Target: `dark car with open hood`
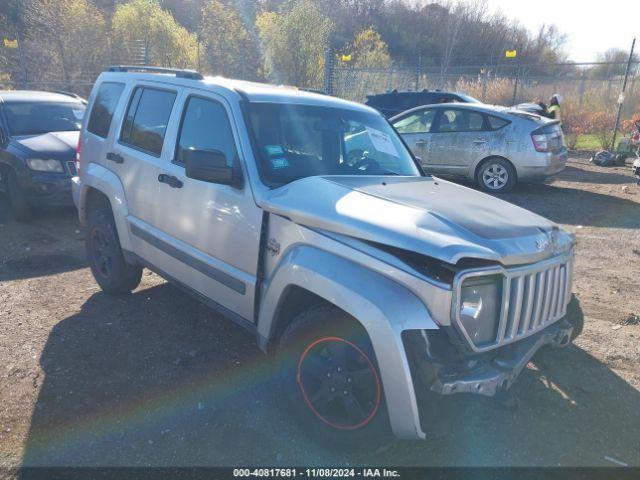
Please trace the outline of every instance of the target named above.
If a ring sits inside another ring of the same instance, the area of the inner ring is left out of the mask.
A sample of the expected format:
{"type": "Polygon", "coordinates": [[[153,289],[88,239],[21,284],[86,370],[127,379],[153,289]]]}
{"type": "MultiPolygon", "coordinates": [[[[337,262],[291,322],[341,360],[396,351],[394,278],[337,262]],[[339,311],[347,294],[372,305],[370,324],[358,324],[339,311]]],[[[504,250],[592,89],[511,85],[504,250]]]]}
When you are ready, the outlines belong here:
{"type": "Polygon", "coordinates": [[[77,95],[61,92],[25,91],[0,91],[0,189],[8,196],[14,218],[20,221],[30,220],[33,207],[56,206],[73,206],[70,178],[77,175],[76,164],[76,157],[79,133],[84,115],[86,102],[77,95]]]}

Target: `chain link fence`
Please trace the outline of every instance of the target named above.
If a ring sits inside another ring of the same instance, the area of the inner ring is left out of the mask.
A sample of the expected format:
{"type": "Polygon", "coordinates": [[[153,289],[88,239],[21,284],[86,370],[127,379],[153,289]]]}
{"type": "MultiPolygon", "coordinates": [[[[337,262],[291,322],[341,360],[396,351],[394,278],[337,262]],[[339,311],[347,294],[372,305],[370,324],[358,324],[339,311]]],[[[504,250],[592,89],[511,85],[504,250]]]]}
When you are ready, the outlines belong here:
{"type": "MultiPolygon", "coordinates": [[[[581,108],[596,111],[614,110],[617,104],[627,62],[575,63],[523,65],[461,65],[444,68],[440,66],[406,65],[393,64],[385,68],[365,68],[351,67],[335,60],[326,62],[330,71],[325,76],[325,90],[329,93],[350,100],[363,102],[368,95],[395,90],[408,90],[437,89],[461,92],[490,104],[509,105],[534,101],[546,101],[555,93],[561,94],[564,101],[581,108]]],[[[629,116],[639,112],[640,102],[640,62],[633,62],[625,97],[623,114],[629,116]]]]}

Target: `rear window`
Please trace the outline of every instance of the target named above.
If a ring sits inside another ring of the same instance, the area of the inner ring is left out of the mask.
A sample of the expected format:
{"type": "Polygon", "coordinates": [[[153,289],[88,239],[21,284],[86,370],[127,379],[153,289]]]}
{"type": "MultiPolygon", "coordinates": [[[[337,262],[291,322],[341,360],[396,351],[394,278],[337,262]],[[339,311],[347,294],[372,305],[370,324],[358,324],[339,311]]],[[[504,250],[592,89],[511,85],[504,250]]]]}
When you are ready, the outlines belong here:
{"type": "Polygon", "coordinates": [[[88,131],[103,138],[107,137],[116,106],[124,88],[124,84],[118,83],[105,82],[101,84],[92,108],[87,127],[88,131]]]}
{"type": "Polygon", "coordinates": [[[163,144],[167,126],[176,96],[175,92],[143,87],[138,87],[134,92],[127,111],[120,137],[121,142],[158,156],[161,154],[163,144]]]}
{"type": "Polygon", "coordinates": [[[510,123],[510,122],[504,119],[495,116],[489,115],[487,115],[487,120],[488,118],[489,125],[492,130],[497,130],[504,127],[510,123]]]}

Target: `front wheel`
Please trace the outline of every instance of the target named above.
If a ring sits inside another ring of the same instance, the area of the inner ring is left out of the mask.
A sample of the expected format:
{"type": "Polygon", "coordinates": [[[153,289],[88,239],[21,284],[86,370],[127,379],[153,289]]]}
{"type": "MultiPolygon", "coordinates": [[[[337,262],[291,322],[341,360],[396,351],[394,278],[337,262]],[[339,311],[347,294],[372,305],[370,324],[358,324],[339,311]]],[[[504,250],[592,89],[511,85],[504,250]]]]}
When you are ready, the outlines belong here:
{"type": "Polygon", "coordinates": [[[142,267],[135,265],[130,265],[125,259],[120,244],[115,224],[110,210],[103,207],[90,209],[87,220],[86,247],[89,264],[95,279],[104,292],[113,295],[120,295],[129,293],[139,285],[142,273],[142,267]]]}
{"type": "Polygon", "coordinates": [[[512,190],[516,183],[516,172],[512,164],[507,160],[500,158],[490,158],[482,163],[478,169],[476,175],[476,183],[485,191],[495,193],[504,193],[512,190]]]}
{"type": "Polygon", "coordinates": [[[292,412],[309,435],[321,443],[331,448],[350,451],[375,450],[387,445],[393,440],[390,431],[382,384],[372,346],[364,329],[351,317],[344,312],[332,306],[319,305],[311,308],[294,319],[282,336],[278,352],[280,359],[282,392],[292,412]]]}

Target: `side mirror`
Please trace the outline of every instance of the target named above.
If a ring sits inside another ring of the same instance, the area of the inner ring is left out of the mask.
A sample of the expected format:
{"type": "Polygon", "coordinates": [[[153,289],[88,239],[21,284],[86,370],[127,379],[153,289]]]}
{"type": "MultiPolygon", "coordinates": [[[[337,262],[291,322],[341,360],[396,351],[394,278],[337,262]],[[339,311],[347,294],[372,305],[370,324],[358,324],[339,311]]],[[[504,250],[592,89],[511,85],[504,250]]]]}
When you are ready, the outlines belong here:
{"type": "Polygon", "coordinates": [[[182,152],[182,158],[185,163],[186,177],[194,179],[214,183],[229,185],[238,188],[242,188],[242,178],[239,174],[236,169],[227,165],[227,159],[224,153],[217,150],[207,150],[187,149],[182,152]]]}

